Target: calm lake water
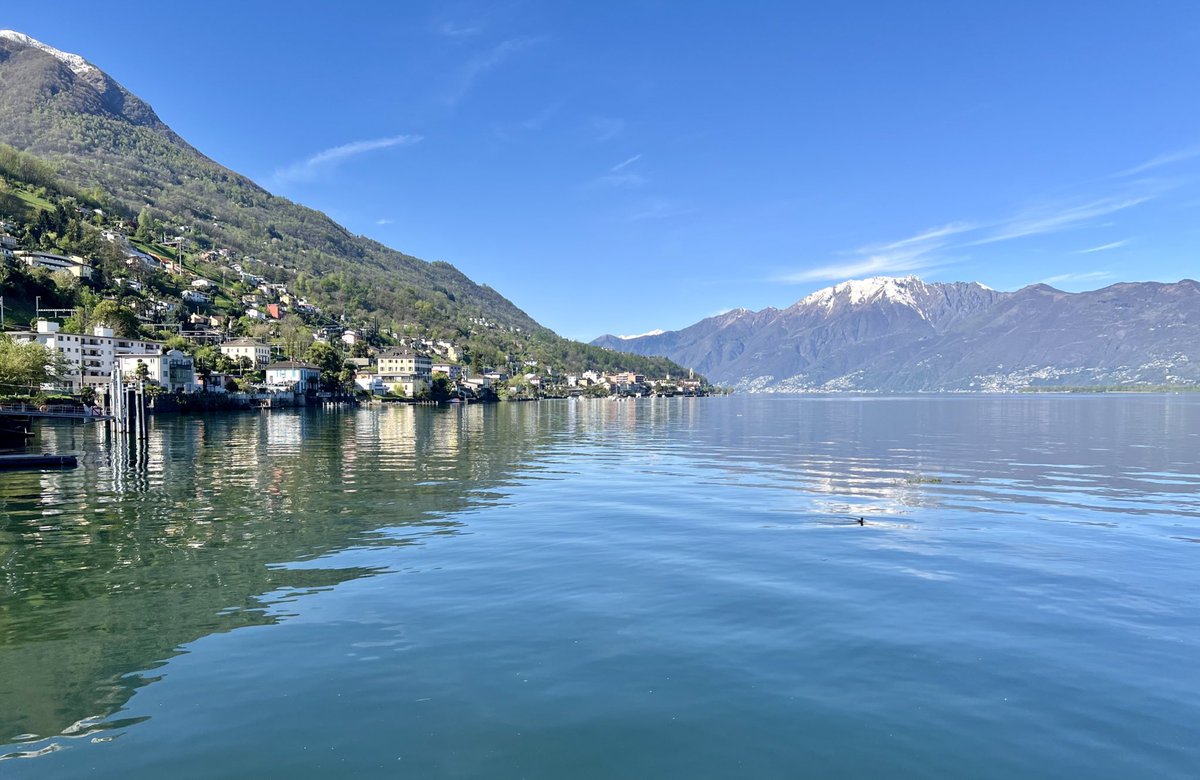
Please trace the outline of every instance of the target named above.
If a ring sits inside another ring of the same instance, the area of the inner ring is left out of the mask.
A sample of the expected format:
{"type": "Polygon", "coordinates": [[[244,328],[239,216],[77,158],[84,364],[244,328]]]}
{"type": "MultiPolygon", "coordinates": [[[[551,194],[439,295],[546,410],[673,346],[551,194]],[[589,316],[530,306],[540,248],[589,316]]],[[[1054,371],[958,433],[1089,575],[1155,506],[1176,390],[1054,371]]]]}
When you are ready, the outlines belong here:
{"type": "Polygon", "coordinates": [[[221,777],[613,778],[973,777],[1195,778],[1200,772],[1200,396],[755,397],[549,402],[449,409],[320,410],[158,419],[142,451],[108,450],[91,427],[46,427],[40,434],[44,448],[85,453],[77,471],[0,476],[0,778],[200,778],[221,777]]]}

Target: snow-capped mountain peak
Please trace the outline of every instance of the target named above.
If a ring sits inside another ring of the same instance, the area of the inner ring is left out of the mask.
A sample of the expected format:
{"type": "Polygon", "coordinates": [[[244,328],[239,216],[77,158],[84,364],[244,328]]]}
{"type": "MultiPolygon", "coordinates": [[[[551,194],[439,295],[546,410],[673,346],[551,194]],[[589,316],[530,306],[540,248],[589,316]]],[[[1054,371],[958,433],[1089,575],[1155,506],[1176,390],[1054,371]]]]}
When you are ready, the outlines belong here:
{"type": "Polygon", "coordinates": [[[29,47],[36,48],[54,57],[68,66],[75,74],[80,75],[100,72],[97,68],[79,55],[62,51],[41,42],[26,34],[12,30],[0,30],[0,38],[4,38],[29,47]]]}
{"type": "Polygon", "coordinates": [[[797,307],[822,307],[828,310],[833,308],[837,303],[852,305],[860,305],[883,300],[905,305],[920,310],[919,298],[928,293],[930,286],[915,276],[911,275],[901,278],[881,276],[858,280],[851,280],[816,291],[797,303],[797,307]]]}
{"type": "Polygon", "coordinates": [[[662,335],[665,331],[661,329],[655,329],[642,334],[630,335],[620,335],[616,337],[622,340],[629,340],[652,336],[662,335]]]}

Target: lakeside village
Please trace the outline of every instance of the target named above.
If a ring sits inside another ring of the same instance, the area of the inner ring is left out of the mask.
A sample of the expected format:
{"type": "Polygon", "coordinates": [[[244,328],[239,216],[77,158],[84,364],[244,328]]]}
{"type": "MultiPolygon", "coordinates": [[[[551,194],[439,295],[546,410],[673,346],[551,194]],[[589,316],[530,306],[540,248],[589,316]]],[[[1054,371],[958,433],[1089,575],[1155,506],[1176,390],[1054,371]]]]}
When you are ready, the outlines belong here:
{"type": "MultiPolygon", "coordinates": [[[[651,378],[632,372],[567,372],[528,360],[501,366],[471,366],[460,347],[449,341],[394,334],[369,334],[337,322],[284,284],[273,283],[249,270],[254,258],[233,259],[228,249],[207,250],[183,261],[185,236],[152,244],[131,240],[132,230],[107,229],[101,235],[123,259],[128,275],[108,279],[107,290],[91,308],[45,308],[38,300],[30,330],[7,330],[1,337],[15,348],[43,348],[45,369],[17,378],[11,370],[0,395],[39,402],[76,403],[101,413],[110,405],[114,376],[143,393],[150,411],[206,410],[305,405],[324,402],[479,402],[544,398],[706,395],[710,389],[691,376],[651,378]],[[168,297],[155,277],[174,279],[179,298],[168,297]],[[215,297],[224,299],[219,313],[212,312],[215,297]],[[152,251],[174,245],[174,255],[152,251]]],[[[63,287],[89,284],[96,270],[86,257],[23,248],[13,223],[0,221],[0,261],[11,271],[50,278],[63,287]]],[[[481,319],[472,322],[479,327],[497,327],[481,319]]]]}

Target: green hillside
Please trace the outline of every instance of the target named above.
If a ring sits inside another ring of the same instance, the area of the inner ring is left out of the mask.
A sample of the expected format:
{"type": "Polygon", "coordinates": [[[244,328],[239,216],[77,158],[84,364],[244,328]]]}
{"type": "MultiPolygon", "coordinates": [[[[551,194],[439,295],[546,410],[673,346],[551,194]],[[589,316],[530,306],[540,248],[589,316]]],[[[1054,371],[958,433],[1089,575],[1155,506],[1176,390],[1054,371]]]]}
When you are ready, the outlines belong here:
{"type": "MultiPolygon", "coordinates": [[[[321,213],[275,195],[202,155],[162,123],[149,106],[97,69],[79,73],[43,51],[0,37],[0,141],[44,160],[45,168],[24,179],[21,171],[9,172],[10,190],[1,203],[4,213],[34,220],[33,214],[52,212],[56,203],[38,192],[44,178],[75,203],[101,209],[107,218],[148,221],[159,238],[181,236],[186,258],[225,249],[245,270],[289,289],[313,302],[330,321],[368,328],[382,344],[405,335],[444,339],[463,344],[482,361],[500,364],[534,360],[565,370],[626,369],[654,375],[682,372],[678,366],[664,359],[629,356],[562,339],[535,321],[492,288],[476,284],[447,262],[428,263],[351,233],[321,213]]],[[[36,160],[20,164],[37,169],[36,160]]]]}

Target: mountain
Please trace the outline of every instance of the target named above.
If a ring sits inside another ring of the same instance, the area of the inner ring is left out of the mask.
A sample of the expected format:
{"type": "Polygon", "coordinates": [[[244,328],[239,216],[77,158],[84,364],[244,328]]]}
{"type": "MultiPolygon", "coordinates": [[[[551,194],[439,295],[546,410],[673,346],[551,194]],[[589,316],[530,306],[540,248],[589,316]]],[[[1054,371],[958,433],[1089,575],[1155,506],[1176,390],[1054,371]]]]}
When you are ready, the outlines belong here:
{"type": "Polygon", "coordinates": [[[557,364],[562,368],[624,368],[657,374],[680,370],[665,360],[615,365],[612,354],[558,337],[490,287],[476,284],[447,262],[426,262],[353,234],[322,213],[273,195],[247,178],[216,163],[188,144],[161,120],[151,107],[83,57],[57,50],[17,31],[0,30],[0,142],[49,162],[61,180],[130,220],[145,209],[162,229],[184,234],[193,250],[231,249],[247,269],[273,282],[284,282],[341,322],[378,324],[381,330],[449,339],[466,344],[473,352],[517,362],[527,358],[557,364]]]}
{"type": "Polygon", "coordinates": [[[1174,284],[1122,283],[1091,292],[1069,293],[1037,284],[1014,292],[999,292],[974,282],[928,283],[911,276],[903,278],[880,277],[849,281],[817,291],[785,309],[735,310],[679,330],[632,338],[602,336],[591,343],[619,351],[664,356],[706,374],[710,380],[745,390],[774,392],[838,390],[887,391],[1010,390],[1041,386],[1171,385],[1200,383],[1200,283],[1187,279],[1174,284]]]}

